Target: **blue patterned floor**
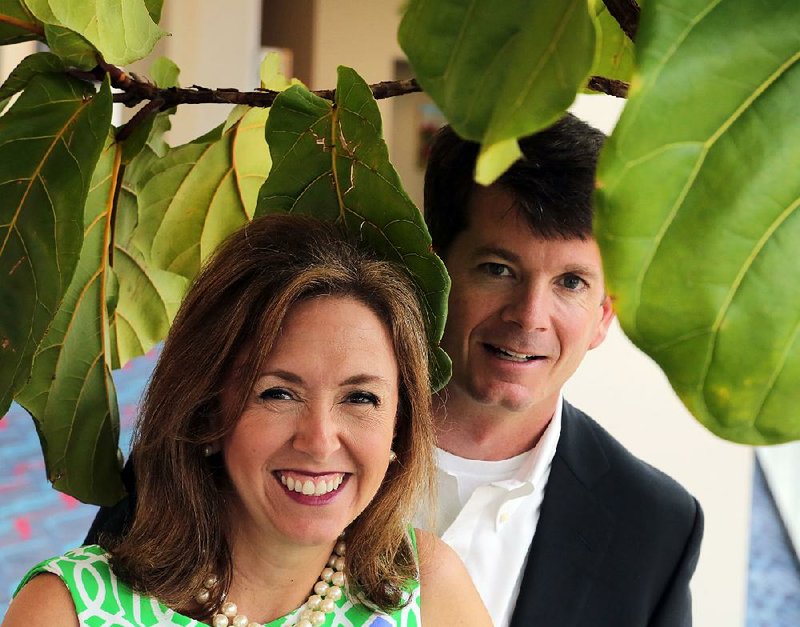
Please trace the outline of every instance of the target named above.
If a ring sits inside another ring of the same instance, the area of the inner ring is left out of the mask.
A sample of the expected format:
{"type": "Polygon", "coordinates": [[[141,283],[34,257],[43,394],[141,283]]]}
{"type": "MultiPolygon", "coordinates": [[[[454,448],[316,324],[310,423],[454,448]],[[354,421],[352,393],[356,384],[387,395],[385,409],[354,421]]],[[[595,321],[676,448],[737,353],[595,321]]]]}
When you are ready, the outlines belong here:
{"type": "MultiPolygon", "coordinates": [[[[80,544],[96,511],[96,507],[85,505],[53,490],[46,480],[37,436],[30,417],[19,407],[13,405],[11,411],[0,423],[0,533],[0,615],[4,615],[12,593],[23,574],[36,562],[80,544]]],[[[800,568],[778,516],[760,467],[756,464],[754,480],[750,553],[747,627],[800,627],[800,568]]],[[[155,352],[133,362],[114,374],[121,411],[121,443],[127,448],[136,411],[136,404],[154,363],[155,352]]]]}

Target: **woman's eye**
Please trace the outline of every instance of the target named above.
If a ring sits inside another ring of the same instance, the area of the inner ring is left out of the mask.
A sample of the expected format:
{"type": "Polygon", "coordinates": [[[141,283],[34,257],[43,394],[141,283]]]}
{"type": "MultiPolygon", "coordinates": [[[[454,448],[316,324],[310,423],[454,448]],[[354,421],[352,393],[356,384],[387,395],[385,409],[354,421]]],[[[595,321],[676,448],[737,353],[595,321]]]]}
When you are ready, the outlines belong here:
{"type": "Polygon", "coordinates": [[[489,275],[494,276],[511,276],[511,269],[507,265],[499,263],[487,262],[483,263],[479,266],[482,271],[489,275]]]}
{"type": "Polygon", "coordinates": [[[561,282],[562,285],[569,290],[577,290],[583,287],[589,285],[582,278],[573,274],[569,274],[562,277],[561,282]]]}
{"type": "Polygon", "coordinates": [[[362,391],[349,393],[347,397],[347,402],[357,404],[369,404],[376,407],[380,405],[380,399],[373,393],[362,391]]]}
{"type": "Polygon", "coordinates": [[[263,391],[258,395],[261,400],[291,400],[292,396],[286,389],[277,387],[272,387],[274,388],[269,388],[263,391]]]}

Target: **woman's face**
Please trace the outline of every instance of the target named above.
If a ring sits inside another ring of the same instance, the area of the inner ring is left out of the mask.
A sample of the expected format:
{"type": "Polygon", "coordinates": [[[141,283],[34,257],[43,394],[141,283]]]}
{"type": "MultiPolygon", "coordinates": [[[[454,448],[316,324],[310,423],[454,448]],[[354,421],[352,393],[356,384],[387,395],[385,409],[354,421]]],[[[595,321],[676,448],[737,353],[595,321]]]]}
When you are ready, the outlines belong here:
{"type": "MultiPolygon", "coordinates": [[[[238,498],[233,512],[239,532],[274,535],[278,540],[306,544],[329,543],[362,512],[376,493],[387,470],[398,404],[398,367],[389,330],[371,309],[353,298],[322,296],[296,304],[286,317],[273,351],[266,357],[235,428],[222,445],[225,464],[238,498]]],[[[223,393],[223,407],[230,412],[237,399],[234,376],[223,393]]]]}

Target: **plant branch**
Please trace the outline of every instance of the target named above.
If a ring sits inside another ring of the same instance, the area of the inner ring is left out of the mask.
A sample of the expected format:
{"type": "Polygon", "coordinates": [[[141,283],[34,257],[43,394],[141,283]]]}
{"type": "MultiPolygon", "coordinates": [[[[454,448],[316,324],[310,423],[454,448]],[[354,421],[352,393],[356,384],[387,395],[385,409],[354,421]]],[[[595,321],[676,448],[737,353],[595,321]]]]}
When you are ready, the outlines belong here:
{"type": "MultiPolygon", "coordinates": [[[[91,73],[73,71],[72,74],[82,78],[101,80],[105,74],[109,75],[112,86],[123,91],[114,95],[114,101],[132,107],[144,101],[158,102],[158,109],[165,110],[183,104],[205,104],[214,103],[241,104],[256,107],[267,107],[271,106],[279,92],[268,90],[244,91],[228,88],[212,89],[196,85],[186,88],[173,87],[162,89],[151,83],[140,79],[115,66],[102,63],[91,73]]],[[[423,91],[414,78],[405,80],[385,81],[369,85],[374,97],[378,100],[423,91]]],[[[628,83],[599,76],[592,76],[588,83],[589,89],[617,97],[626,98],[628,83]]],[[[332,101],[335,97],[335,90],[329,89],[311,92],[320,97],[332,101]]],[[[147,111],[152,111],[155,106],[151,104],[147,111]]],[[[139,113],[129,123],[133,123],[139,113]]]]}
{"type": "Polygon", "coordinates": [[[629,83],[615,79],[611,79],[600,76],[591,76],[588,82],[588,88],[595,91],[620,98],[627,98],[629,83]]]}
{"type": "Polygon", "coordinates": [[[26,22],[24,21],[6,14],[0,14],[0,23],[4,23],[26,30],[39,36],[44,36],[44,28],[40,25],[33,23],[26,22]]]}
{"type": "MultiPolygon", "coordinates": [[[[211,89],[196,85],[186,88],[161,88],[113,65],[101,61],[91,72],[71,70],[70,74],[80,79],[102,81],[108,74],[112,86],[122,91],[113,95],[114,101],[132,107],[144,101],[150,102],[134,115],[120,130],[117,136],[118,141],[124,141],[136,126],[152,112],[167,110],[182,104],[204,104],[215,103],[240,104],[255,107],[268,107],[272,105],[279,92],[268,90],[244,91],[228,88],[211,89]]],[[[414,78],[405,80],[383,81],[369,86],[376,100],[424,91],[414,78]]],[[[599,76],[591,76],[587,84],[590,90],[625,99],[630,85],[626,82],[599,76]]],[[[322,98],[333,101],[335,97],[335,90],[317,90],[312,93],[322,98]]]]}
{"type": "Polygon", "coordinates": [[[124,142],[133,132],[137,126],[145,120],[149,115],[154,114],[161,109],[163,103],[160,99],[156,99],[149,102],[138,111],[122,126],[118,130],[115,137],[116,141],[120,143],[124,142]]]}
{"type": "Polygon", "coordinates": [[[638,28],[640,12],[640,7],[635,0],[602,0],[609,12],[619,24],[623,31],[631,41],[635,41],[636,32],[638,28]]]}

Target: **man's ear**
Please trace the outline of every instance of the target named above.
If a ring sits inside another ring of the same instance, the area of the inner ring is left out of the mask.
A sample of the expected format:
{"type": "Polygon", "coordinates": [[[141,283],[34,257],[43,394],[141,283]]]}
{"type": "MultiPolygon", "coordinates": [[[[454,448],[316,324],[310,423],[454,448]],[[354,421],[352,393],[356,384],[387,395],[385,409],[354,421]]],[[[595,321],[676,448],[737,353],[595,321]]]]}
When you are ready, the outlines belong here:
{"type": "Polygon", "coordinates": [[[602,343],[606,337],[609,328],[615,316],[610,295],[606,295],[601,305],[602,313],[597,327],[596,334],[589,346],[589,349],[594,349],[602,343]]]}

